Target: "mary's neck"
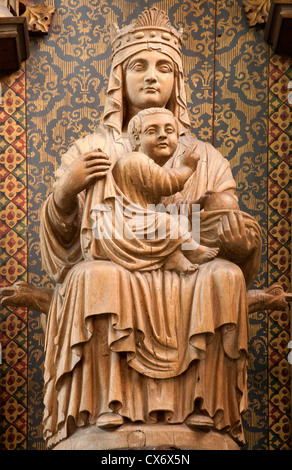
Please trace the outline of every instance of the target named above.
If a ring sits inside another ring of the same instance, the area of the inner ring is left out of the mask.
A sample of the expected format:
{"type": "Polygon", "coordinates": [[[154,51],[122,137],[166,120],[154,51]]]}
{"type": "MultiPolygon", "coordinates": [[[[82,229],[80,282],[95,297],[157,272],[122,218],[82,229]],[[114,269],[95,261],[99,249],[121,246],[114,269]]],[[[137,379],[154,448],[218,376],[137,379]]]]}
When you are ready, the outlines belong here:
{"type": "Polygon", "coordinates": [[[127,106],[127,111],[126,116],[124,121],[123,126],[122,132],[125,133],[127,132],[128,125],[130,121],[141,109],[138,108],[134,106],[127,106]]]}

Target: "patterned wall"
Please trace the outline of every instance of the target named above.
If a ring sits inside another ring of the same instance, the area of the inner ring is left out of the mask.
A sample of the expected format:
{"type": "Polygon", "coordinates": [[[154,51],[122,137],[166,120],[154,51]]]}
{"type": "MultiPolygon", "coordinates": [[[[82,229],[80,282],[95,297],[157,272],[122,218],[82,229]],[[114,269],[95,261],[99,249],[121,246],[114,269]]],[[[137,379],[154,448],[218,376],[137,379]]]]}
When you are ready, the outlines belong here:
{"type": "MultiPolygon", "coordinates": [[[[26,113],[25,68],[21,69],[3,80],[2,85],[3,96],[0,111],[0,257],[0,287],[6,287],[19,280],[27,280],[27,171],[26,148],[26,113]]],[[[27,438],[27,402],[28,398],[27,387],[28,374],[27,367],[27,348],[28,322],[26,308],[1,308],[0,319],[0,340],[2,347],[2,354],[0,382],[0,448],[11,450],[26,448],[27,438]]]]}
{"type": "MultiPolygon", "coordinates": [[[[263,241],[261,269],[253,286],[259,289],[267,287],[267,242],[266,238],[267,216],[266,188],[267,182],[267,150],[266,145],[267,123],[267,70],[268,58],[267,49],[263,39],[263,29],[249,28],[239,2],[218,2],[216,34],[217,38],[215,54],[215,77],[216,75],[214,118],[214,146],[230,160],[237,186],[241,209],[254,216],[263,229],[263,241]]],[[[245,433],[249,449],[268,449],[268,411],[267,402],[268,386],[267,363],[267,312],[258,312],[250,316],[248,392],[249,408],[245,416],[245,433]]]]}
{"type": "MultiPolygon", "coordinates": [[[[276,282],[283,286],[286,290],[291,292],[291,198],[292,138],[292,132],[291,107],[289,107],[287,92],[288,84],[292,77],[292,57],[287,58],[271,53],[269,60],[269,94],[268,139],[268,278],[269,284],[276,282]]],[[[287,359],[287,345],[291,339],[291,313],[289,319],[289,312],[270,311],[268,315],[268,353],[269,423],[269,437],[270,447],[274,449],[291,449],[291,366],[287,359]]]]}
{"type": "MultiPolygon", "coordinates": [[[[50,287],[50,281],[41,267],[38,226],[40,208],[51,190],[54,172],[59,164],[61,155],[77,138],[90,132],[96,127],[102,114],[110,64],[110,44],[109,25],[114,22],[124,27],[144,9],[154,5],[168,12],[171,22],[178,28],[183,26],[183,51],[188,103],[193,133],[200,139],[211,142],[230,160],[237,183],[241,207],[256,217],[263,229],[264,238],[261,270],[255,283],[255,288],[264,288],[276,281],[290,291],[289,267],[290,263],[290,187],[289,144],[291,140],[291,122],[287,99],[287,82],[292,79],[291,60],[272,54],[263,42],[263,28],[249,28],[240,0],[181,0],[142,1],[126,0],[55,0],[56,12],[49,36],[30,38],[31,56],[21,70],[11,76],[2,78],[3,100],[0,109],[0,163],[1,204],[0,211],[1,286],[8,286],[18,280],[29,280],[32,284],[50,287]]],[[[1,308],[0,339],[3,349],[3,359],[1,367],[1,423],[3,430],[0,440],[0,449],[44,449],[41,426],[42,412],[42,373],[44,337],[38,313],[24,309],[1,308]]],[[[286,312],[258,312],[250,315],[249,406],[244,422],[248,449],[278,449],[291,448],[290,413],[290,371],[287,361],[290,321],[286,312]]]]}

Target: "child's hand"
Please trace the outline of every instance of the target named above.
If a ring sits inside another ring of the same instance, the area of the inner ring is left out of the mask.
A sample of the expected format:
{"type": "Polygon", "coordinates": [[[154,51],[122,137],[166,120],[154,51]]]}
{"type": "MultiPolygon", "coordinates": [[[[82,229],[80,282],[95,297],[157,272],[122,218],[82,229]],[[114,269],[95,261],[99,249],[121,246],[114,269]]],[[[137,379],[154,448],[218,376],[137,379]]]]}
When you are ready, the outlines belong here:
{"type": "Polygon", "coordinates": [[[183,154],[181,158],[181,163],[186,166],[190,167],[194,172],[196,169],[200,158],[199,154],[195,152],[196,148],[197,148],[197,144],[191,144],[186,150],[183,154]]]}

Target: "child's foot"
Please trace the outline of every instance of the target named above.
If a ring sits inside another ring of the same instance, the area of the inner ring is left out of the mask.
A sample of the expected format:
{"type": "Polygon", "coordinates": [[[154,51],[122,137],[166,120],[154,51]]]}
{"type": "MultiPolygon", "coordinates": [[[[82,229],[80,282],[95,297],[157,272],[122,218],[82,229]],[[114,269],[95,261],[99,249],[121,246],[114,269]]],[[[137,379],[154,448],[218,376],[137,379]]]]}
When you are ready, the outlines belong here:
{"type": "Polygon", "coordinates": [[[202,245],[198,245],[200,246],[196,249],[187,253],[187,256],[191,263],[196,263],[201,264],[211,260],[215,257],[216,257],[219,251],[219,248],[210,248],[202,245]]]}
{"type": "Polygon", "coordinates": [[[165,264],[164,265],[164,269],[169,270],[175,270],[183,273],[188,274],[195,272],[198,268],[199,266],[198,264],[194,264],[185,257],[180,251],[176,251],[170,256],[168,258],[165,264]]]}

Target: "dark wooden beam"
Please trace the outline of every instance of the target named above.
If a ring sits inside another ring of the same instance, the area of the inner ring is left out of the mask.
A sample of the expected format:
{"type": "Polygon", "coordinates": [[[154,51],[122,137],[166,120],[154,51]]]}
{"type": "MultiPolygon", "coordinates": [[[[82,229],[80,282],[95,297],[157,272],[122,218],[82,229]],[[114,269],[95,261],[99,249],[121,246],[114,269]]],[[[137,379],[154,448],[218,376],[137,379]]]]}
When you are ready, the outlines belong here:
{"type": "Polygon", "coordinates": [[[288,55],[292,55],[292,0],[274,0],[271,4],[271,6],[265,29],[264,39],[267,43],[271,45],[273,51],[278,54],[288,55]]]}
{"type": "Polygon", "coordinates": [[[22,61],[26,60],[29,56],[29,40],[27,22],[26,17],[0,17],[0,73],[9,73],[19,69],[22,61]]]}

